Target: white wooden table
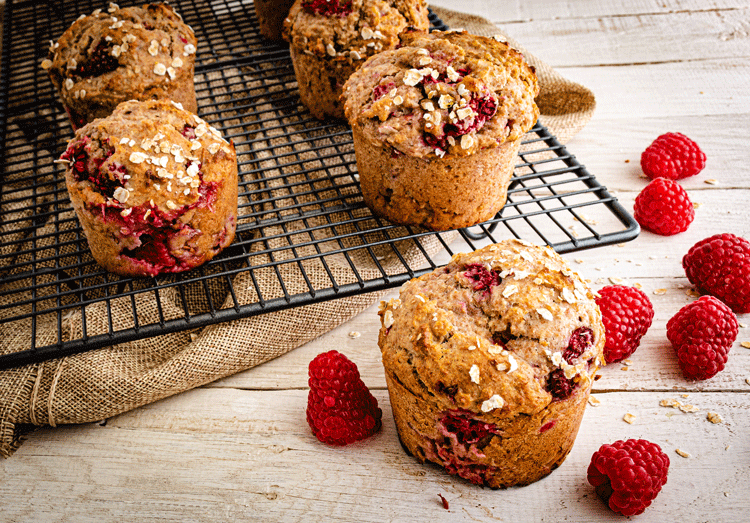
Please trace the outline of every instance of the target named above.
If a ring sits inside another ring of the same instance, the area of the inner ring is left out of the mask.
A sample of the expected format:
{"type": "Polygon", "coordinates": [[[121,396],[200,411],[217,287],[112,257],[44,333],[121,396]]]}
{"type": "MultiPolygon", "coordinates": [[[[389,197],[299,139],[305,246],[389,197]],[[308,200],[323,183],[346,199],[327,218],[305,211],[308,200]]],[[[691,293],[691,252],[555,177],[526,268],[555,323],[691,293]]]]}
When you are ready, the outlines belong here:
{"type": "Polygon", "coordinates": [[[568,77],[593,89],[599,106],[591,123],[569,144],[569,149],[629,209],[646,181],[640,177],[639,154],[660,133],[679,130],[697,141],[709,157],[705,172],[682,183],[699,207],[689,231],[667,239],[646,232],[630,243],[566,255],[596,290],[615,277],[631,285],[640,284],[652,299],[656,314],[651,328],[629,364],[604,368],[593,392],[602,405],[588,408],[572,454],[558,470],[532,486],[498,491],[479,488],[407,456],[399,445],[392,419],[377,342],[378,319],[375,306],[334,331],[281,358],[235,376],[96,424],[37,430],[11,459],[0,461],[0,521],[406,521],[620,521],[597,498],[585,477],[591,455],[601,444],[629,438],[645,438],[661,445],[672,461],[667,485],[638,522],[748,521],[750,508],[750,351],[739,344],[750,339],[750,314],[738,317],[742,325],[726,369],[711,380],[695,383],[683,379],[665,334],[667,320],[693,298],[679,260],[694,242],[719,232],[733,232],[750,239],[750,173],[747,134],[750,129],[750,8],[746,0],[644,0],[637,2],[586,0],[465,1],[435,0],[434,4],[486,16],[568,77]],[[317,353],[334,348],[354,359],[385,413],[382,431],[373,438],[345,448],[332,448],[317,442],[306,425],[307,364],[317,353]],[[659,401],[672,398],[700,409],[692,413],[659,406],[659,401]],[[718,413],[723,421],[716,425],[705,419],[709,411],[718,413]],[[626,412],[636,416],[632,425],[622,421],[626,412]],[[450,503],[444,510],[438,494],[450,503]]]}

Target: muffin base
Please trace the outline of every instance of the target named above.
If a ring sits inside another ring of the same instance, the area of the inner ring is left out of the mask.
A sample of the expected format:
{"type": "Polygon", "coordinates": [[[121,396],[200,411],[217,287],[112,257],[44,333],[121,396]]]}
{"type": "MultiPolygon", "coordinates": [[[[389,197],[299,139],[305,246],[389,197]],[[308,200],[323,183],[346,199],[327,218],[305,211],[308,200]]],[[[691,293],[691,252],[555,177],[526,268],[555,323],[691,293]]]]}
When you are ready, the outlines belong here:
{"type": "Polygon", "coordinates": [[[506,203],[508,188],[520,145],[520,140],[511,141],[494,148],[484,149],[472,155],[463,157],[447,156],[428,160],[396,153],[389,146],[377,146],[368,141],[359,127],[354,126],[353,137],[361,188],[365,203],[374,213],[398,224],[419,226],[437,231],[469,227],[493,218],[506,203]]]}
{"type": "Polygon", "coordinates": [[[527,485],[546,477],[563,462],[572,448],[582,419],[590,392],[590,386],[578,389],[567,399],[553,402],[543,410],[533,415],[520,415],[510,418],[495,418],[488,414],[483,415],[462,411],[468,418],[492,425],[495,429],[479,444],[462,444],[459,437],[447,431],[440,421],[449,412],[457,412],[428,401],[405,388],[394,375],[386,370],[386,378],[394,419],[402,446],[420,462],[430,461],[445,468],[450,474],[457,475],[476,484],[496,488],[527,485]]]}
{"type": "Polygon", "coordinates": [[[326,60],[305,53],[291,45],[290,53],[298,85],[300,97],[303,103],[317,119],[323,120],[329,117],[340,119],[345,119],[343,101],[340,99],[345,82],[357,68],[358,64],[351,64],[345,61],[338,61],[326,60]]]}

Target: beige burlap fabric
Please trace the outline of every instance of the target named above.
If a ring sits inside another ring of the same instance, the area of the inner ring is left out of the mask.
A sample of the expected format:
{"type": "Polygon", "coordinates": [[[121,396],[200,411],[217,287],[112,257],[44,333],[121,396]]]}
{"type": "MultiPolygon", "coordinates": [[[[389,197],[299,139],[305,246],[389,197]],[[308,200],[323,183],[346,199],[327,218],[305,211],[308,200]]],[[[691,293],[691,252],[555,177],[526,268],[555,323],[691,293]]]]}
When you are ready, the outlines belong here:
{"type": "MultiPolygon", "coordinates": [[[[161,336],[4,371],[0,375],[0,456],[9,457],[27,434],[36,426],[83,423],[101,420],[252,367],[279,356],[317,337],[359,313],[382,297],[376,292],[215,325],[196,331],[161,336]]],[[[588,89],[565,79],[531,54],[525,53],[539,75],[542,90],[538,99],[542,121],[563,143],[580,130],[591,117],[594,109],[594,96],[588,89]]],[[[139,294],[137,300],[138,317],[148,324],[158,313],[157,298],[167,319],[184,315],[183,303],[190,303],[192,310],[200,310],[207,295],[201,288],[184,299],[168,288],[159,291],[159,295],[139,294]]],[[[266,296],[280,294],[279,275],[270,269],[255,274],[257,281],[252,281],[247,272],[239,272],[232,283],[238,303],[254,303],[257,299],[255,284],[260,285],[266,296]]],[[[333,256],[327,260],[328,270],[317,262],[308,262],[304,268],[314,287],[331,286],[331,275],[339,284],[352,280],[351,261],[333,256]]],[[[476,34],[495,35],[500,31],[484,19],[441,9],[434,10],[451,28],[463,28],[476,34]]],[[[31,328],[30,320],[2,324],[3,354],[28,348],[31,328]]],[[[308,291],[308,286],[297,264],[280,266],[281,278],[290,294],[308,291]]],[[[86,328],[88,333],[106,332],[110,319],[102,303],[86,307],[86,328]]],[[[36,345],[42,346],[56,342],[57,326],[54,317],[40,318],[36,325],[36,345]]],[[[109,302],[115,327],[129,327],[130,298],[115,298],[109,302]]],[[[215,302],[230,306],[234,303],[224,279],[211,280],[210,296],[215,302]]],[[[369,257],[355,255],[351,259],[363,279],[381,276],[369,257]]],[[[413,266],[419,263],[422,252],[414,243],[404,243],[399,252],[413,266]]],[[[63,335],[74,339],[80,332],[82,319],[79,314],[67,317],[63,335]]],[[[20,204],[14,228],[0,229],[1,235],[10,235],[30,217],[20,204]]],[[[431,256],[439,250],[441,244],[434,239],[422,243],[422,248],[431,256]]],[[[390,251],[379,262],[387,269],[400,267],[390,251]]],[[[238,153],[250,155],[263,167],[263,152],[250,149],[238,153]]],[[[322,228],[318,240],[324,245],[326,227],[322,228]]],[[[258,265],[266,260],[259,256],[250,262],[258,265]]],[[[0,283],[0,290],[7,290],[7,283],[0,283]]],[[[9,274],[1,265],[0,273],[9,274]]],[[[296,255],[305,256],[304,248],[296,255]]],[[[271,133],[268,143],[276,139],[271,133]]]]}

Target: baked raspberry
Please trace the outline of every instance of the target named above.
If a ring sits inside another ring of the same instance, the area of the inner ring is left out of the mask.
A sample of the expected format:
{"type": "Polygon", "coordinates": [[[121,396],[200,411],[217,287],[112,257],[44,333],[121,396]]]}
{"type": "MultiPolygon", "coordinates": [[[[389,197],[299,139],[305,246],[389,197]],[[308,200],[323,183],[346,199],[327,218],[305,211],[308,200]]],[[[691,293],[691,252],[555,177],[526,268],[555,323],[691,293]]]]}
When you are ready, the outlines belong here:
{"type": "Polygon", "coordinates": [[[311,14],[316,14],[326,16],[331,16],[335,15],[340,16],[346,16],[352,12],[352,0],[304,0],[302,4],[305,11],[311,14]]]}
{"type": "Polygon", "coordinates": [[[688,196],[687,192],[678,184],[671,180],[664,178],[657,178],[648,184],[636,198],[634,208],[634,216],[636,220],[643,228],[660,235],[674,235],[685,231],[693,221],[695,214],[693,205],[688,196]]]}
{"type": "Polygon", "coordinates": [[[604,349],[604,356],[607,364],[619,362],[633,354],[638,347],[641,339],[645,334],[651,325],[654,315],[652,303],[646,294],[634,287],[611,285],[601,289],[596,302],[601,311],[606,334],[606,341],[604,349]]]}
{"type": "Polygon", "coordinates": [[[375,399],[361,379],[356,365],[341,353],[333,350],[317,355],[309,365],[309,383],[310,389],[307,408],[307,421],[316,437],[324,443],[342,446],[369,437],[378,431],[381,425],[382,412],[375,399]]]}
{"type": "Polygon", "coordinates": [[[677,355],[680,367],[686,379],[702,380],[711,378],[723,369],[728,357],[728,353],[738,334],[738,323],[735,315],[730,308],[713,296],[703,296],[696,301],[685,306],[667,322],[667,336],[677,355]]]}
{"type": "Polygon", "coordinates": [[[641,514],[650,505],[667,481],[670,460],[657,444],[641,439],[630,439],[602,445],[593,455],[587,473],[588,482],[594,487],[597,494],[614,512],[627,516],[641,514]]]}
{"type": "Polygon", "coordinates": [[[587,349],[594,344],[594,335],[592,329],[585,327],[580,327],[574,331],[569,339],[569,345],[563,353],[563,358],[569,363],[573,362],[576,359],[587,349]]]}
{"type": "Polygon", "coordinates": [[[467,265],[462,275],[473,282],[473,290],[487,293],[491,292],[492,287],[499,285],[501,281],[501,279],[498,272],[487,269],[484,265],[476,263],[467,265]]]}
{"type": "Polygon", "coordinates": [[[501,434],[500,429],[496,425],[476,419],[471,412],[459,409],[446,412],[439,420],[439,427],[441,432],[449,434],[452,438],[455,437],[456,443],[466,446],[473,445],[480,449],[486,446],[490,439],[495,435],[501,434]]]}
{"type": "Polygon", "coordinates": [[[87,61],[79,63],[74,71],[74,75],[84,78],[95,76],[99,76],[105,73],[113,71],[119,67],[118,59],[111,54],[111,47],[102,39],[91,53],[87,61]]]}
{"type": "Polygon", "coordinates": [[[379,84],[374,88],[372,98],[374,102],[380,99],[387,93],[391,91],[395,86],[395,82],[390,81],[384,84],[379,84]]]}
{"type": "MultiPolygon", "coordinates": [[[[563,359],[570,364],[576,364],[575,360],[587,349],[594,344],[594,338],[593,331],[587,327],[580,327],[574,331],[569,339],[569,345],[563,353],[563,359]]],[[[563,369],[555,369],[548,375],[545,388],[553,397],[562,400],[567,399],[573,392],[576,386],[573,378],[569,379],[566,377],[563,369]]]]}
{"type": "Polygon", "coordinates": [[[561,369],[556,369],[548,375],[545,389],[555,398],[562,400],[567,399],[572,394],[574,386],[572,381],[565,377],[564,371],[561,369]]]}
{"type": "Polygon", "coordinates": [[[695,142],[681,133],[667,133],[658,137],[641,155],[641,166],[643,171],[649,178],[654,179],[661,177],[675,180],[697,175],[705,166],[706,156],[695,142]]]}
{"type": "Polygon", "coordinates": [[[690,282],[698,287],[701,292],[718,297],[737,314],[750,313],[750,243],[745,239],[729,233],[715,235],[700,241],[693,246],[683,258],[682,265],[690,282]]]}

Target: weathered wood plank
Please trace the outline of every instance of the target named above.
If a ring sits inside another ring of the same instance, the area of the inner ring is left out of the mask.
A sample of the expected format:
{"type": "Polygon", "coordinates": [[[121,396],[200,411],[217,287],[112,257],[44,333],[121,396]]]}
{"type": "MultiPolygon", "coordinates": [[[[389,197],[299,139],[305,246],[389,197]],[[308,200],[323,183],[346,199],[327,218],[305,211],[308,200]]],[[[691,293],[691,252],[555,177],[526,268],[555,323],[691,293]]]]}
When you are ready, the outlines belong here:
{"type": "Polygon", "coordinates": [[[602,405],[587,410],[575,447],[562,467],[541,481],[527,487],[496,491],[477,487],[447,475],[437,467],[419,464],[399,446],[385,391],[375,391],[384,412],[383,430],[373,438],[349,447],[332,448],[315,441],[304,420],[306,391],[255,392],[234,390],[199,389],[109,420],[105,426],[91,425],[40,431],[11,459],[0,463],[0,494],[3,500],[3,517],[11,521],[93,521],[110,520],[223,522],[262,519],[266,521],[443,521],[472,520],[533,521],[569,519],[584,522],[614,521],[618,519],[603,506],[585,479],[590,456],[602,445],[618,439],[644,438],[659,444],[672,460],[668,484],[639,521],[695,521],[697,515],[709,515],[711,521],[738,521],[750,508],[742,486],[750,480],[750,440],[742,436],[750,429],[747,394],[692,393],[689,398],[676,397],[701,409],[691,414],[659,406],[659,400],[676,396],[663,393],[598,393],[602,405]],[[708,411],[718,412],[724,421],[716,425],[705,420],[708,411]],[[632,426],[621,420],[626,412],[636,416],[632,426]],[[438,493],[448,499],[450,510],[443,510],[438,493]],[[679,448],[691,456],[684,459],[674,452],[679,448]]]}
{"type": "Polygon", "coordinates": [[[742,0],[711,0],[707,1],[695,0],[562,0],[527,0],[510,2],[502,0],[462,0],[458,2],[451,0],[432,0],[429,4],[482,16],[499,23],[512,23],[523,24],[541,20],[578,19],[582,18],[634,16],[648,14],[659,14],[670,15],[683,12],[730,11],[746,8],[748,4],[742,0]]]}

